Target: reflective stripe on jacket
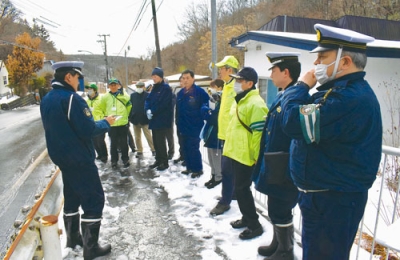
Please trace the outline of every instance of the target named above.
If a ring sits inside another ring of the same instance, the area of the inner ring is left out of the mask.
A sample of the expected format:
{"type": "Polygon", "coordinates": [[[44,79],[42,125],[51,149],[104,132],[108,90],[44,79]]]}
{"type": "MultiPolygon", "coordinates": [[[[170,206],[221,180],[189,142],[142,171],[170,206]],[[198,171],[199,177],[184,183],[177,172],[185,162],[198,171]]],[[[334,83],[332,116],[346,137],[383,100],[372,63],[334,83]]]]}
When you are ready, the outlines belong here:
{"type": "MultiPolygon", "coordinates": [[[[235,160],[245,165],[250,166],[255,165],[258,156],[263,127],[265,122],[265,117],[268,113],[268,109],[264,101],[259,94],[259,89],[255,89],[248,92],[246,96],[241,99],[237,105],[238,109],[238,113],[241,121],[251,129],[252,133],[249,132],[240,122],[235,112],[228,126],[226,134],[226,138],[223,150],[223,155],[235,160]]],[[[236,105],[234,105],[234,109],[236,110],[236,105]]]]}

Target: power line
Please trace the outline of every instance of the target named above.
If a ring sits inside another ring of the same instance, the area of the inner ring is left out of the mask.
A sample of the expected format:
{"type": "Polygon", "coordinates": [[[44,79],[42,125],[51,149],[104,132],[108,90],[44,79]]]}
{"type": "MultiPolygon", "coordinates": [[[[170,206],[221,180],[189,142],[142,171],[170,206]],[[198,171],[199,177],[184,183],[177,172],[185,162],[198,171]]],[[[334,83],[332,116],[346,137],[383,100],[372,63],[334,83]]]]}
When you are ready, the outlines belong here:
{"type": "Polygon", "coordinates": [[[6,41],[0,39],[0,42],[2,42],[8,45],[10,45],[21,48],[33,51],[34,52],[47,53],[45,52],[31,48],[27,46],[14,43],[13,43],[6,41]]]}
{"type": "Polygon", "coordinates": [[[118,53],[118,57],[122,51],[125,47],[128,41],[131,36],[133,31],[136,30],[140,23],[143,16],[143,15],[147,9],[148,5],[149,7],[150,1],[148,4],[147,1],[148,0],[143,0],[142,5],[136,17],[136,19],[129,34],[122,47],[118,53]],[[147,3],[147,5],[145,4],[147,3]]]}

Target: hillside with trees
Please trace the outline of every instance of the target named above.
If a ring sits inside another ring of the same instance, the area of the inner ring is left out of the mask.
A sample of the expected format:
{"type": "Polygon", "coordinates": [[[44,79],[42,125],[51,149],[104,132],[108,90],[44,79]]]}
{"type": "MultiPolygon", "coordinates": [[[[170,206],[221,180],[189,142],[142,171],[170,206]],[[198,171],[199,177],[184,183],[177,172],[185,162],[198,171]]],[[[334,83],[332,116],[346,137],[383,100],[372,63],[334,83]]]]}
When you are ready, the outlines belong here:
{"type": "MultiPolygon", "coordinates": [[[[229,40],[247,31],[256,30],[275,17],[279,15],[335,20],[344,15],[352,15],[400,21],[400,0],[277,0],[217,0],[217,7],[217,59],[219,60],[226,55],[231,54],[238,57],[243,65],[243,53],[236,49],[232,48],[228,45],[229,40]]],[[[179,40],[161,50],[161,58],[166,75],[178,73],[188,68],[194,70],[196,74],[211,75],[208,66],[211,60],[211,35],[210,26],[211,22],[209,0],[202,0],[192,4],[184,15],[184,22],[179,27],[179,40]]],[[[32,52],[42,53],[47,60],[65,60],[72,57],[55,49],[51,38],[45,28],[35,23],[31,27],[26,20],[21,19],[22,13],[14,7],[10,0],[0,0],[0,59],[8,63],[14,59],[15,49],[22,48],[17,46],[17,38],[24,33],[28,34],[32,42],[40,40],[37,46],[26,43],[30,47],[32,52]]],[[[157,65],[155,49],[131,61],[128,69],[129,81],[148,77],[149,71],[157,65]]],[[[28,84],[36,78],[37,66],[28,73],[33,73],[27,77],[28,81],[15,78],[18,73],[12,72],[11,84],[28,84]]],[[[113,76],[125,79],[125,63],[119,62],[112,66],[113,76]]],[[[93,59],[94,67],[101,67],[105,61],[100,57],[93,59]]],[[[26,90],[26,86],[21,86],[21,90],[26,90]]],[[[101,74],[98,78],[102,78],[101,74]]]]}

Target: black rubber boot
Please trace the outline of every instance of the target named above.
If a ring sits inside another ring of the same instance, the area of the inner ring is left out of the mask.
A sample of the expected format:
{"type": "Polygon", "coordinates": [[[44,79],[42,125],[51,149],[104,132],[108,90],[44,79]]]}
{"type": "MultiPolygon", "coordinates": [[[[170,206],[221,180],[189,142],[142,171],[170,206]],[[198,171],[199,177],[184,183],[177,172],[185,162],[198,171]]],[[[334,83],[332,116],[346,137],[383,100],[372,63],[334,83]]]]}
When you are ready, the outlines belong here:
{"type": "Polygon", "coordinates": [[[278,243],[276,235],[276,228],[277,228],[274,224],[273,229],[273,238],[271,244],[267,246],[262,246],[258,247],[258,253],[263,256],[270,256],[273,254],[274,254],[278,247],[278,243]]]}
{"type": "Polygon", "coordinates": [[[82,237],[80,231],[80,216],[81,215],[77,214],[72,216],[68,216],[64,215],[63,217],[66,234],[67,240],[66,247],[75,248],[76,245],[83,246],[82,237]]]}
{"type": "Polygon", "coordinates": [[[111,251],[111,245],[109,244],[104,245],[106,246],[101,246],[98,244],[99,234],[101,224],[100,220],[95,222],[82,222],[81,224],[83,239],[83,252],[84,260],[91,260],[97,257],[106,255],[110,253],[111,251]]]}
{"type": "Polygon", "coordinates": [[[276,228],[276,235],[278,243],[278,247],[276,251],[270,256],[265,258],[265,260],[293,260],[294,258],[294,250],[293,252],[294,244],[294,229],[292,224],[291,226],[287,227],[279,227],[275,226],[276,228]]]}

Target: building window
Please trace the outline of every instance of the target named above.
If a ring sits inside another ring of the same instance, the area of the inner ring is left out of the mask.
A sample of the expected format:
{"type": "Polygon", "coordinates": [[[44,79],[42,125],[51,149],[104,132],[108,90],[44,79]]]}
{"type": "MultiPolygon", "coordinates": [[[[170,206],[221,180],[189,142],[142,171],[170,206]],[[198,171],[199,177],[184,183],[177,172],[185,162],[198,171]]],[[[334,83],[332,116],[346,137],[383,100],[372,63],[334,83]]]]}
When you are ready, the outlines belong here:
{"type": "Polygon", "coordinates": [[[278,92],[278,88],[274,85],[271,79],[259,79],[259,89],[261,97],[263,98],[266,103],[267,107],[270,108],[278,92]]]}
{"type": "Polygon", "coordinates": [[[3,81],[4,85],[7,85],[8,83],[7,76],[3,76],[3,81]]]}

